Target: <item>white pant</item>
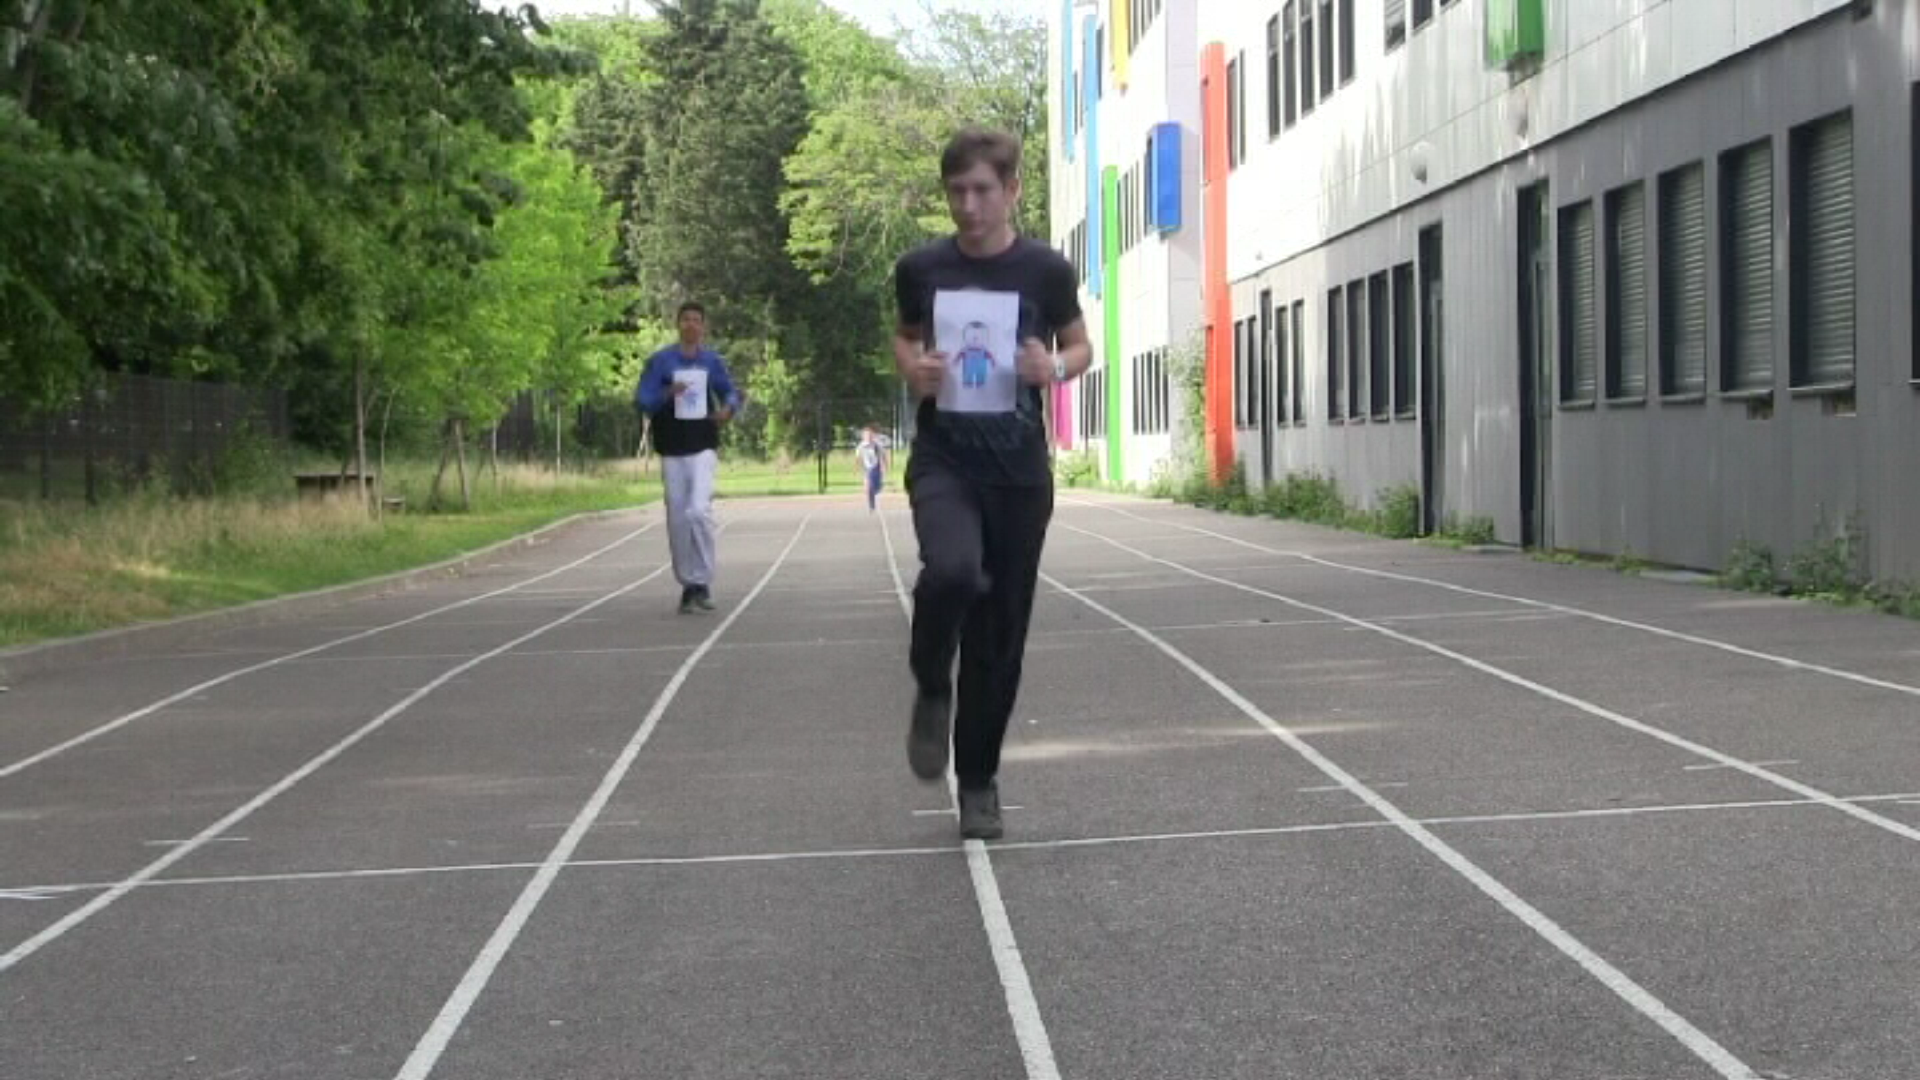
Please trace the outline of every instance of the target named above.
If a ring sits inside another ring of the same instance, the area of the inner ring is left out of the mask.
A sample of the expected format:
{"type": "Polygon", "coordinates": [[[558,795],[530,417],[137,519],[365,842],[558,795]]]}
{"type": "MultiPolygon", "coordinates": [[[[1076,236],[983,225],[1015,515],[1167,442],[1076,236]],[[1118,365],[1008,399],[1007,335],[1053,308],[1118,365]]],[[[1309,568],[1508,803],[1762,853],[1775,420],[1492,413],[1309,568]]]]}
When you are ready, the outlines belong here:
{"type": "Polygon", "coordinates": [[[675,575],[682,587],[711,586],[715,557],[715,527],[712,505],[717,454],[710,450],[687,456],[667,456],[661,459],[670,549],[675,575]]]}

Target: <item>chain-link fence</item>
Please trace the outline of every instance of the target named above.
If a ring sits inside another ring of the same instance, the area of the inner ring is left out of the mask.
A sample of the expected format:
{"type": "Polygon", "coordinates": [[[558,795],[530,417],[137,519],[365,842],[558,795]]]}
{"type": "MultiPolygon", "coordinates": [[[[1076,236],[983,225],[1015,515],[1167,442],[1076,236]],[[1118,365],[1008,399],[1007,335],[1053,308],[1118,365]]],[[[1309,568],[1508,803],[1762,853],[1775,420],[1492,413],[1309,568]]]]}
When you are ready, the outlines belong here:
{"type": "Polygon", "coordinates": [[[642,420],[633,405],[620,399],[602,399],[574,405],[556,405],[554,396],[527,391],[517,396],[494,430],[482,434],[492,440],[500,458],[522,462],[582,466],[591,462],[632,457],[641,452],[642,420]]]}
{"type": "Polygon", "coordinates": [[[237,454],[269,455],[285,447],[290,433],[286,395],[282,390],[115,374],[102,376],[89,391],[62,408],[32,412],[0,399],[0,498],[83,499],[94,501],[150,484],[183,494],[211,491],[237,454]]]}
{"type": "Polygon", "coordinates": [[[863,429],[870,426],[898,452],[911,442],[914,414],[903,397],[816,400],[811,407],[813,427],[812,449],[818,475],[819,490],[823,493],[829,489],[835,455],[849,453],[859,444],[863,429]]]}

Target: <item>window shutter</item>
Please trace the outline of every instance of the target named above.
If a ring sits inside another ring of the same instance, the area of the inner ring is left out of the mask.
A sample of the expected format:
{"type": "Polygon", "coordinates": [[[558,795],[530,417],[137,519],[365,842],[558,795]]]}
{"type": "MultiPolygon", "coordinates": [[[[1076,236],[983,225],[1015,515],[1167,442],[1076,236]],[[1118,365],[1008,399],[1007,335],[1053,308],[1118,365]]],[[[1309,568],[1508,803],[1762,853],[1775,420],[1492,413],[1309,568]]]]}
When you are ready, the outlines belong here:
{"type": "Polygon", "coordinates": [[[1706,230],[1703,169],[1696,165],[1666,176],[1662,181],[1661,214],[1661,314],[1664,390],[1675,395],[1705,392],[1706,338],[1706,230]]]}
{"type": "Polygon", "coordinates": [[[1563,355],[1561,400],[1568,402],[1591,402],[1596,394],[1596,361],[1598,353],[1598,327],[1596,305],[1596,275],[1594,215],[1591,201],[1567,208],[1561,215],[1561,257],[1562,309],[1565,325],[1562,343],[1563,355]]]}
{"type": "Polygon", "coordinates": [[[1643,397],[1647,387],[1648,308],[1645,255],[1646,224],[1644,187],[1638,184],[1616,193],[1611,206],[1612,231],[1611,248],[1612,287],[1609,296],[1614,337],[1609,346],[1615,365],[1610,394],[1625,398],[1643,397]]]}
{"type": "Polygon", "coordinates": [[[1725,367],[1726,390],[1766,390],[1773,385],[1774,346],[1773,199],[1773,167],[1771,142],[1740,150],[1729,156],[1725,180],[1729,221],[1726,230],[1727,361],[1725,367]]]}
{"type": "Polygon", "coordinates": [[[1819,124],[1804,132],[1804,206],[1802,215],[1805,250],[1800,276],[1804,293],[1801,316],[1805,342],[1804,385],[1849,385],[1855,378],[1855,209],[1852,123],[1849,116],[1819,124]]]}

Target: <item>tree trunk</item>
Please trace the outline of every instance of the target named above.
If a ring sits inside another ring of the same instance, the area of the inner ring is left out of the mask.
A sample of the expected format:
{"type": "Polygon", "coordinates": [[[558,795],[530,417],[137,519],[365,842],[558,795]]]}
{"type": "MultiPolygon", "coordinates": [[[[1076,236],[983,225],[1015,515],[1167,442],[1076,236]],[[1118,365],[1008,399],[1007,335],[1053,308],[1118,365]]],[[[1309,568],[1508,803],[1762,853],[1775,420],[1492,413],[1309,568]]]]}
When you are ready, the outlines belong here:
{"type": "MultiPolygon", "coordinates": [[[[378,440],[378,464],[380,475],[385,478],[386,450],[389,424],[392,404],[398,392],[390,390],[387,394],[383,407],[382,423],[378,440]]],[[[380,501],[380,517],[384,519],[385,500],[383,497],[380,501]]]]}
{"type": "Polygon", "coordinates": [[[354,400],[355,451],[357,478],[362,509],[374,512],[367,466],[368,462],[366,437],[367,405],[365,378],[365,355],[356,350],[354,374],[354,400]]]}
{"type": "Polygon", "coordinates": [[[464,419],[456,419],[453,423],[455,450],[463,511],[471,511],[471,494],[465,456],[464,419]]]}
{"type": "Polygon", "coordinates": [[[493,492],[497,496],[500,490],[500,479],[498,450],[499,434],[499,426],[497,422],[491,431],[490,440],[489,465],[493,487],[493,492]]]}
{"type": "Polygon", "coordinates": [[[562,468],[562,440],[563,408],[560,400],[556,395],[554,409],[554,461],[553,470],[557,481],[562,468]]]}
{"type": "Polygon", "coordinates": [[[18,78],[14,81],[22,113],[32,117],[38,70],[37,45],[46,35],[52,15],[53,0],[41,0],[37,5],[30,0],[22,18],[27,24],[22,37],[9,58],[9,68],[18,67],[18,78]]]}
{"type": "Polygon", "coordinates": [[[428,500],[428,510],[437,510],[440,505],[440,494],[443,478],[448,465],[451,448],[448,438],[452,429],[452,420],[443,421],[442,453],[430,489],[428,500]]]}

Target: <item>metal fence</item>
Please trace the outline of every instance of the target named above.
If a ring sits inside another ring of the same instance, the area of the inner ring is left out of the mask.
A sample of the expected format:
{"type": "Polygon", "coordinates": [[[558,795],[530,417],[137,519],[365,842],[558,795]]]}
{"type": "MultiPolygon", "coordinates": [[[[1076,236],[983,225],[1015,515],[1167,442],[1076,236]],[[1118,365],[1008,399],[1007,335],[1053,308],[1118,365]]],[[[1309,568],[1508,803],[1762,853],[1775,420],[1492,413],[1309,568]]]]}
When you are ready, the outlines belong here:
{"type": "MultiPolygon", "coordinates": [[[[620,400],[604,400],[556,408],[551,397],[538,393],[520,394],[494,428],[474,433],[483,446],[490,441],[502,460],[571,466],[621,458],[651,458],[644,421],[630,403],[620,400]]],[[[832,455],[850,451],[859,441],[861,429],[869,424],[899,447],[911,441],[913,414],[900,396],[847,399],[815,399],[798,403],[786,420],[787,429],[797,437],[779,447],[766,444],[766,419],[751,400],[729,436],[740,441],[734,449],[753,456],[795,452],[814,458],[823,492],[826,488],[832,455]]]]}
{"type": "Polygon", "coordinates": [[[639,450],[643,424],[631,404],[613,398],[556,408],[553,396],[536,392],[525,392],[517,396],[493,430],[476,433],[483,439],[492,439],[501,458],[529,463],[551,463],[558,457],[564,465],[634,456],[639,450]]]}
{"type": "Polygon", "coordinates": [[[290,429],[286,396],[282,390],[115,374],[101,377],[87,393],[63,408],[31,412],[0,399],[0,498],[85,499],[92,501],[149,484],[163,484],[176,493],[204,492],[214,485],[230,455],[243,448],[285,447],[290,429]]]}
{"type": "Polygon", "coordinates": [[[896,448],[905,448],[912,439],[913,413],[903,397],[816,400],[812,406],[814,429],[812,442],[820,492],[827,492],[830,483],[831,459],[835,453],[849,451],[859,444],[862,429],[870,425],[896,448]]]}

